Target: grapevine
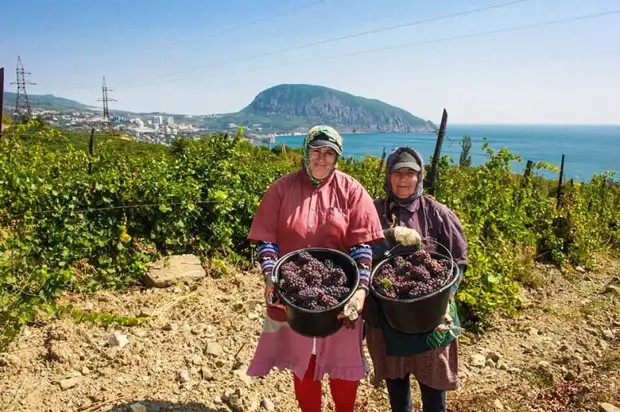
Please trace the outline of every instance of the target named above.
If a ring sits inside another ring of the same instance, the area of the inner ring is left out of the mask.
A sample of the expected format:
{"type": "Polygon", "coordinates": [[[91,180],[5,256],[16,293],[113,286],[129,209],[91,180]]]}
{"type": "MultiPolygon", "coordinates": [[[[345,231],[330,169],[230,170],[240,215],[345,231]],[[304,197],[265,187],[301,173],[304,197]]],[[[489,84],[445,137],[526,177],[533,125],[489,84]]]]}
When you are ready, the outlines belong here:
{"type": "MultiPolygon", "coordinates": [[[[0,352],[24,323],[34,322],[43,305],[53,303],[60,294],[73,291],[86,292],[102,288],[119,289],[142,282],[150,262],[165,255],[190,253],[203,257],[211,268],[222,261],[247,271],[256,252],[247,235],[264,191],[281,175],[299,170],[301,159],[299,150],[280,146],[272,150],[218,133],[197,140],[177,139],[169,146],[120,140],[112,134],[94,133],[94,155],[89,157],[89,134],[59,130],[34,121],[3,130],[0,146],[0,352]]],[[[463,321],[477,322],[468,326],[482,326],[496,312],[514,314],[521,303],[521,285],[536,286],[531,268],[536,258],[590,269],[599,251],[620,252],[620,187],[613,173],[600,174],[587,182],[565,182],[559,206],[556,200],[557,173],[548,181],[536,172],[526,179],[521,172],[515,173],[511,166],[522,160],[505,149],[495,151],[484,145],[485,164],[475,167],[456,167],[446,155],[440,158],[438,179],[434,196],[459,218],[468,242],[467,259],[468,269],[455,297],[464,314],[463,321]]],[[[385,197],[381,159],[369,156],[363,159],[344,157],[339,160],[338,169],[358,179],[374,199],[385,197]]],[[[411,294],[416,284],[403,282],[395,272],[374,288],[386,296],[397,297],[397,292],[411,294]]],[[[329,296],[343,292],[346,282],[340,273],[333,274],[328,262],[324,262],[331,286],[322,288],[329,296]]],[[[301,290],[310,286],[305,279],[291,279],[288,288],[301,290]]],[[[433,268],[426,268],[428,274],[420,268],[411,281],[419,282],[433,275],[433,268]]],[[[549,169],[548,165],[537,163],[534,170],[549,169]]],[[[391,262],[400,268],[406,261],[391,262]]],[[[334,303],[323,297],[322,305],[334,303]]]]}
{"type": "Polygon", "coordinates": [[[310,310],[325,310],[336,306],[351,292],[351,288],[347,286],[348,280],[346,274],[343,269],[330,260],[321,261],[311,256],[307,251],[303,251],[297,257],[296,261],[290,261],[282,265],[279,286],[279,292],[294,305],[310,310]]]}

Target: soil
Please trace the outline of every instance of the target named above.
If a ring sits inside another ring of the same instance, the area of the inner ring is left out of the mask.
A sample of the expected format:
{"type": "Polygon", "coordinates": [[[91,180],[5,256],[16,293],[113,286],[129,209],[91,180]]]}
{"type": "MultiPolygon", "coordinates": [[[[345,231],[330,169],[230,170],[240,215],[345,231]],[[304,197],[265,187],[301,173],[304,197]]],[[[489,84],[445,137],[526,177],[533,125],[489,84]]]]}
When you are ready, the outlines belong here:
{"type": "MultiPolygon", "coordinates": [[[[61,300],[82,309],[128,316],[150,315],[148,323],[130,327],[100,326],[67,318],[49,319],[24,328],[5,354],[0,355],[0,411],[20,411],[197,411],[299,411],[294,397],[290,372],[273,370],[266,378],[250,378],[244,374],[258,339],[264,317],[261,280],[257,272],[233,273],[217,279],[208,277],[196,283],[163,289],[133,288],[123,292],[98,292],[92,295],[65,295],[61,300]]],[[[524,310],[516,317],[495,319],[492,328],[480,336],[464,331],[460,339],[460,373],[463,387],[448,394],[449,411],[598,411],[605,407],[620,406],[620,261],[602,260],[597,270],[589,272],[583,270],[561,271],[551,266],[538,265],[529,278],[536,287],[523,290],[524,310]]],[[[384,384],[373,385],[372,373],[360,386],[357,411],[389,411],[389,405],[384,384]]],[[[332,410],[325,380],[324,402],[326,410],[332,410]]],[[[417,405],[419,401],[418,390],[413,390],[417,405]]]]}

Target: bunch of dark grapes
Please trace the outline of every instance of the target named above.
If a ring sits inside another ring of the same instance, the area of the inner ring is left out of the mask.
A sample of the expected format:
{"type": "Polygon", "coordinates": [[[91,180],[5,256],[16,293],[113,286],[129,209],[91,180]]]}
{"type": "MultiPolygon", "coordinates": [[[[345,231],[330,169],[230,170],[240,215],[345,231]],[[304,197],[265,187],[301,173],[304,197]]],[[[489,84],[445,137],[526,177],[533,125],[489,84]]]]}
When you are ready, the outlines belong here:
{"type": "Polygon", "coordinates": [[[343,269],[330,260],[321,261],[313,257],[307,251],[299,253],[295,261],[288,262],[281,267],[280,271],[279,292],[291,302],[297,306],[310,310],[325,310],[336,306],[352,291],[348,285],[348,279],[343,269]]]}
{"type": "Polygon", "coordinates": [[[384,263],[379,272],[373,278],[373,287],[380,295],[393,299],[412,299],[422,297],[433,293],[441,288],[450,279],[452,264],[448,259],[434,259],[427,251],[420,249],[406,258],[399,256],[395,258],[390,262],[384,263]]]}

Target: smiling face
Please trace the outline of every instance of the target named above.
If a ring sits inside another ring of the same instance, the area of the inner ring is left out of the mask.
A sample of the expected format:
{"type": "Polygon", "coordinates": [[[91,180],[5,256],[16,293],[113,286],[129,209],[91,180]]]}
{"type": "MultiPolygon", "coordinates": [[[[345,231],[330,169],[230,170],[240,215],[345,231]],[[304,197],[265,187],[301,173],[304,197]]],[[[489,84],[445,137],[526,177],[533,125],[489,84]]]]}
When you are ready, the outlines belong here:
{"type": "Polygon", "coordinates": [[[310,163],[309,168],[312,175],[315,179],[323,179],[329,175],[336,161],[337,153],[332,148],[326,147],[319,148],[310,148],[308,154],[308,158],[310,163]]]}
{"type": "Polygon", "coordinates": [[[401,168],[390,172],[390,183],[393,194],[400,199],[406,199],[415,192],[418,182],[418,172],[417,172],[410,168],[401,168]]]}

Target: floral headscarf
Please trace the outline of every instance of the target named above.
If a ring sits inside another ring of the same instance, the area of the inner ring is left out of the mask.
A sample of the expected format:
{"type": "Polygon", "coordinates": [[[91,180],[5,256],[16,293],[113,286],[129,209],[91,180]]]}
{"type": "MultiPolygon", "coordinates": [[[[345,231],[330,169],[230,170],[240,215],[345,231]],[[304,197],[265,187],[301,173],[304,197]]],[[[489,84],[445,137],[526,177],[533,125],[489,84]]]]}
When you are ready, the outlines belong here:
{"type": "MultiPolygon", "coordinates": [[[[315,147],[329,147],[336,151],[339,158],[342,155],[343,143],[341,135],[332,127],[324,125],[319,125],[311,128],[306,135],[302,149],[303,168],[305,172],[309,177],[315,186],[320,184],[326,177],[322,179],[317,179],[313,177],[310,171],[310,163],[309,156],[310,148],[315,147]]],[[[336,165],[335,163],[328,176],[332,173],[336,165]]],[[[338,158],[336,160],[337,163],[338,158]]]]}

